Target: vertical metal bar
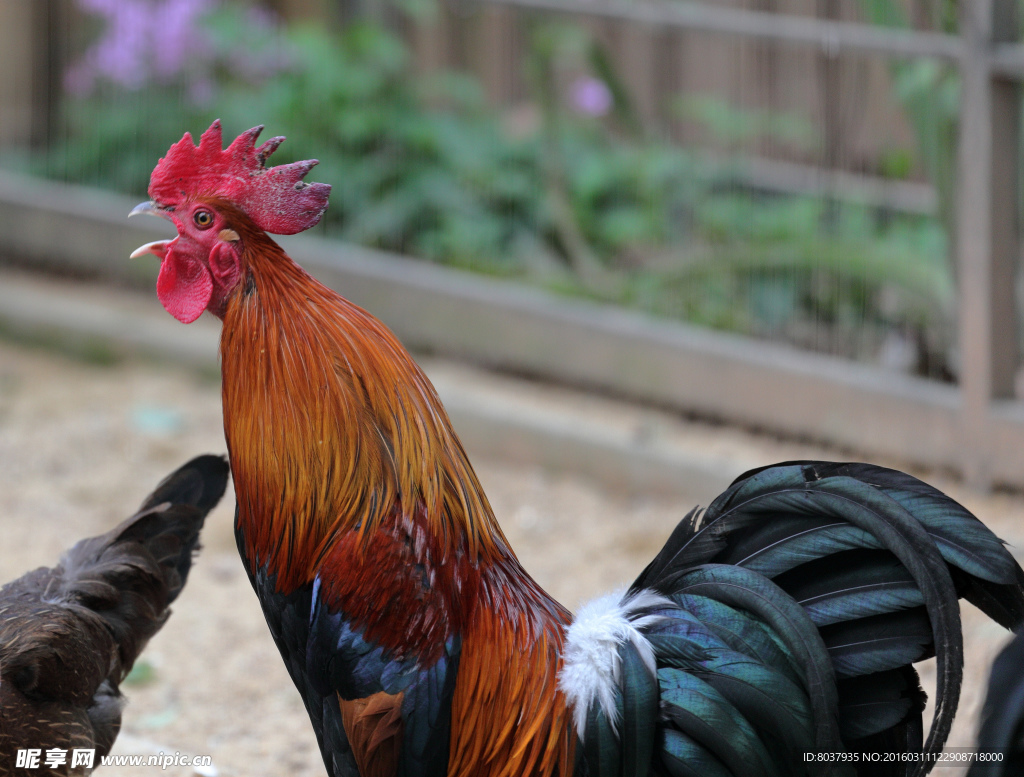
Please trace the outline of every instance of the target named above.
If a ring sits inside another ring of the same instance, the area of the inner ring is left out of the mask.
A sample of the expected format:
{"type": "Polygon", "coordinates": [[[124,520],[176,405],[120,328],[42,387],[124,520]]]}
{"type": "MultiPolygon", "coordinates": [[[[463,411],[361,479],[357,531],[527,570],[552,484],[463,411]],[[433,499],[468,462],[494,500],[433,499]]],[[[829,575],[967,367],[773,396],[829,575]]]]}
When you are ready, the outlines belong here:
{"type": "Polygon", "coordinates": [[[970,485],[983,490],[991,485],[988,441],[992,398],[1012,395],[1016,358],[1013,288],[1014,269],[1019,248],[1016,225],[1016,152],[1018,140],[1016,86],[993,78],[988,57],[994,40],[1014,33],[1016,26],[1006,23],[1014,0],[973,0],[960,6],[965,55],[962,64],[962,85],[959,153],[956,251],[959,280],[959,338],[961,374],[964,476],[970,485]]]}

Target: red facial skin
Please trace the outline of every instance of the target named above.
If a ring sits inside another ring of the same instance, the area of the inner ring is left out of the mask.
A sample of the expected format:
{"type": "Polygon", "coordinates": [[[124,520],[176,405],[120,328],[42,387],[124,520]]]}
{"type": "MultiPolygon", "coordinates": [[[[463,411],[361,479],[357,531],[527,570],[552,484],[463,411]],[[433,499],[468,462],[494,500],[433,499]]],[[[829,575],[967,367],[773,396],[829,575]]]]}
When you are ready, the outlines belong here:
{"type": "Polygon", "coordinates": [[[183,323],[193,323],[206,309],[223,320],[228,300],[242,278],[241,241],[238,231],[229,225],[228,218],[219,206],[210,200],[196,200],[172,208],[155,205],[146,211],[165,217],[175,225],[179,236],[171,241],[159,241],[145,246],[135,254],[152,253],[162,260],[157,284],[157,295],[166,310],[183,323]]]}

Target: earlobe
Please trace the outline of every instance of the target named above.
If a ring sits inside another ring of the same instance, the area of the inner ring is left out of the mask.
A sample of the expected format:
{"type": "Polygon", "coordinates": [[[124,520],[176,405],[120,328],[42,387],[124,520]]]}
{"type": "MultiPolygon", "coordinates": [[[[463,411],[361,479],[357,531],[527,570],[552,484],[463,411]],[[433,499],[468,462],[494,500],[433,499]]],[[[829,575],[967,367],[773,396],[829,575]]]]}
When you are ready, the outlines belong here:
{"type": "Polygon", "coordinates": [[[230,291],[238,282],[241,276],[241,263],[236,243],[219,241],[215,244],[210,253],[209,260],[209,265],[215,284],[223,291],[230,291]]]}

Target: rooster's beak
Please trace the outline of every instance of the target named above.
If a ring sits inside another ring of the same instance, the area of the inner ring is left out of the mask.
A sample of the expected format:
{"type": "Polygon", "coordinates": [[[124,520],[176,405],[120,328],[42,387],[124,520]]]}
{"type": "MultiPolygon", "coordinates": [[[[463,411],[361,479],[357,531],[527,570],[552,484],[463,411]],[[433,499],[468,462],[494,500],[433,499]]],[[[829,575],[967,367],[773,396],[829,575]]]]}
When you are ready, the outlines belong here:
{"type": "Polygon", "coordinates": [[[128,215],[129,218],[137,215],[144,214],[164,217],[163,216],[165,215],[162,209],[153,201],[146,201],[134,207],[128,215]]]}
{"type": "MultiPolygon", "coordinates": [[[[163,261],[169,244],[171,240],[159,240],[141,246],[130,254],[130,258],[134,259],[147,254],[153,254],[163,261]]],[[[128,215],[129,218],[141,214],[152,215],[167,218],[167,209],[152,201],[146,201],[134,207],[128,215]]]]}
{"type": "Polygon", "coordinates": [[[153,254],[163,261],[169,245],[171,241],[165,240],[161,240],[145,244],[136,249],[130,254],[129,258],[134,259],[138,258],[147,254],[153,254]]]}

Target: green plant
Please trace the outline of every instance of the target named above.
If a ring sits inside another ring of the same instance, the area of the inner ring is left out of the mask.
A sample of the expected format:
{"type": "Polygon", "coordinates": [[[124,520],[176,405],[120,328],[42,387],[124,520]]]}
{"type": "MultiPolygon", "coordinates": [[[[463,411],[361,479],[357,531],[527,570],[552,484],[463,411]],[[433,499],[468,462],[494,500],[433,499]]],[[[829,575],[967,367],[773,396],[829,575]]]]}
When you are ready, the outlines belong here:
{"type": "MultiPolygon", "coordinates": [[[[701,163],[700,154],[659,139],[642,125],[608,51],[578,28],[539,20],[532,25],[526,68],[541,118],[534,132],[511,134],[472,78],[461,74],[417,75],[402,39],[371,20],[354,23],[336,32],[318,26],[279,28],[235,5],[222,4],[202,18],[200,31],[208,43],[205,60],[183,62],[181,73],[152,81],[140,90],[101,80],[91,92],[66,100],[66,140],[32,163],[36,170],[57,178],[110,187],[142,196],[155,160],[187,129],[196,134],[220,117],[228,134],[265,122],[270,132],[289,136],[274,162],[315,157],[321,162],[312,177],[334,186],[321,233],[438,262],[506,275],[518,275],[566,293],[589,296],[721,328],[779,338],[846,355],[870,358],[888,331],[908,331],[940,356],[953,298],[943,232],[932,218],[880,217],[866,208],[808,197],[767,197],[738,189],[701,163]]],[[[795,145],[814,145],[814,130],[788,116],[746,111],[706,98],[681,102],[689,117],[741,143],[766,135],[795,145]]]]}
{"type": "MultiPolygon", "coordinates": [[[[902,105],[916,136],[918,157],[938,196],[938,216],[950,236],[955,234],[955,189],[957,130],[959,117],[960,83],[958,70],[932,59],[893,60],[889,66],[893,84],[893,94],[902,105]]],[[[905,29],[911,25],[903,4],[895,0],[858,0],[865,19],[871,23],[905,29]]],[[[950,0],[940,0],[937,16],[937,23],[941,31],[951,33],[957,32],[957,5],[950,0]]]]}
{"type": "Polygon", "coordinates": [[[807,120],[799,116],[779,111],[746,109],[740,108],[718,98],[706,95],[684,95],[673,101],[673,111],[681,118],[696,122],[707,130],[708,134],[727,146],[741,147],[744,143],[763,138],[769,138],[802,150],[810,149],[818,144],[818,138],[814,128],[807,120]]]}

